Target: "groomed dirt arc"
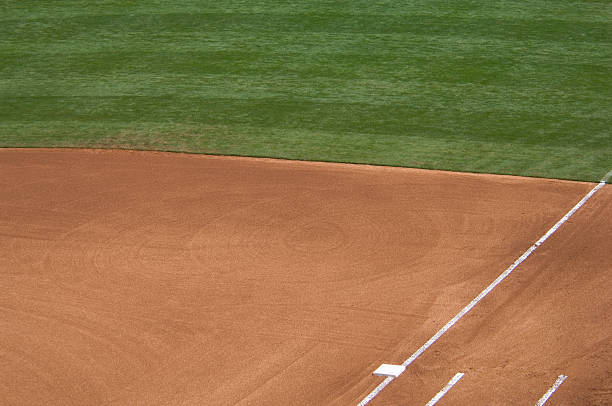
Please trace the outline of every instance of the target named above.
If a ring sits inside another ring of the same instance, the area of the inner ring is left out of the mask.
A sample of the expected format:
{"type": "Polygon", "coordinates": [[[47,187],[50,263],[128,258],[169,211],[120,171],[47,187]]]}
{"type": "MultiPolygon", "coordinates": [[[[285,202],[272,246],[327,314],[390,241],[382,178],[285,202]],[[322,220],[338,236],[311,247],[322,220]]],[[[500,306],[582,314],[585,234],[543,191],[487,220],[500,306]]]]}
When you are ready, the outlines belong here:
{"type": "MultiPolygon", "coordinates": [[[[5,149],[0,152],[0,404],[19,405],[355,405],[383,379],[370,374],[382,363],[401,363],[522,254],[594,186],[590,183],[367,166],[145,152],[83,150],[5,149]]],[[[369,404],[376,405],[424,405],[459,371],[466,376],[437,404],[442,405],[534,405],[560,374],[569,376],[546,405],[612,405],[612,255],[612,188],[608,184],[509,277],[369,404]]]]}

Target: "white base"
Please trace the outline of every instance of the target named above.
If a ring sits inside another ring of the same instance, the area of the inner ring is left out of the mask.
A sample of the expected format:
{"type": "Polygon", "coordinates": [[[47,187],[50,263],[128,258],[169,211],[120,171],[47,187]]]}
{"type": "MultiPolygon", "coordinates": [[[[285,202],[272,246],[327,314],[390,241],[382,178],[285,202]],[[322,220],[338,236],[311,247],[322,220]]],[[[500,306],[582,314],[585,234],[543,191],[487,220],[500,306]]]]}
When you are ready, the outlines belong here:
{"type": "Polygon", "coordinates": [[[373,373],[373,375],[397,378],[401,373],[403,373],[406,368],[405,366],[399,365],[386,364],[382,364],[381,366],[376,369],[373,373]]]}

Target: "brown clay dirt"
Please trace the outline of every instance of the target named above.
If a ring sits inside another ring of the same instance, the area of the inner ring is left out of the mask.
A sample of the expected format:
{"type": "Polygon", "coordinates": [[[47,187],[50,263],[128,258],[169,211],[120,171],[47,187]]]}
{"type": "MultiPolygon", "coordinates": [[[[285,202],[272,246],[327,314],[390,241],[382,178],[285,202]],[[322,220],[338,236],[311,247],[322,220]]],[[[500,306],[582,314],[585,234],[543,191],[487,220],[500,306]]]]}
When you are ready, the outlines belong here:
{"type": "MultiPolygon", "coordinates": [[[[355,405],[383,379],[370,373],[382,363],[401,363],[526,250],[594,186],[588,183],[364,166],[137,152],[69,150],[0,150],[0,404],[19,405],[355,405]]],[[[459,371],[467,374],[437,405],[534,405],[561,373],[570,376],[546,405],[612,404],[612,256],[612,189],[607,185],[531,257],[374,399],[370,405],[424,405],[459,371]]]]}

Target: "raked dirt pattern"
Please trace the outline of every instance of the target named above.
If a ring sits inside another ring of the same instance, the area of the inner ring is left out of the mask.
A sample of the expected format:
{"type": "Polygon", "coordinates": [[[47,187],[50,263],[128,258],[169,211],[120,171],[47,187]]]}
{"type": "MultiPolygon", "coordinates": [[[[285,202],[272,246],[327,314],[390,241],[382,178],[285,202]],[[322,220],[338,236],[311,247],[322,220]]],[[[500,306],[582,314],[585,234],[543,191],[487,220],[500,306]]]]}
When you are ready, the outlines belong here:
{"type": "MultiPolygon", "coordinates": [[[[9,405],[355,405],[383,379],[370,374],[382,363],[401,363],[516,259],[594,186],[588,183],[365,166],[142,152],[114,151],[0,149],[0,400],[9,405]]],[[[546,404],[611,404],[612,396],[611,284],[612,190],[608,184],[494,291],[372,401],[371,405],[426,404],[458,371],[466,374],[438,404],[534,405],[562,373],[569,377],[546,404]]]]}

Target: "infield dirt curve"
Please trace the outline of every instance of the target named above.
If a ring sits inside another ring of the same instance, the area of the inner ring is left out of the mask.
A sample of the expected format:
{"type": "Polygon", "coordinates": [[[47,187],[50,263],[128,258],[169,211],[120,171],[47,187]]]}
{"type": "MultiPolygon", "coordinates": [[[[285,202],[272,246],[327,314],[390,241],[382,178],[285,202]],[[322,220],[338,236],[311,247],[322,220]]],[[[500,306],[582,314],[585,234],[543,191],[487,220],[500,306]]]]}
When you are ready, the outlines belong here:
{"type": "MultiPolygon", "coordinates": [[[[364,166],[142,152],[0,149],[0,403],[8,405],[355,405],[383,379],[370,373],[382,363],[401,363],[526,250],[594,186],[589,183],[364,166]]],[[[437,405],[534,405],[561,374],[569,376],[546,405],[612,405],[612,255],[612,189],[608,184],[501,284],[372,401],[371,405],[424,405],[459,371],[466,375],[437,405]]]]}

